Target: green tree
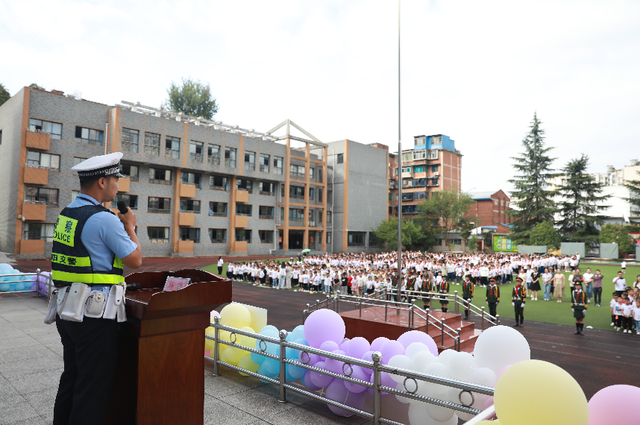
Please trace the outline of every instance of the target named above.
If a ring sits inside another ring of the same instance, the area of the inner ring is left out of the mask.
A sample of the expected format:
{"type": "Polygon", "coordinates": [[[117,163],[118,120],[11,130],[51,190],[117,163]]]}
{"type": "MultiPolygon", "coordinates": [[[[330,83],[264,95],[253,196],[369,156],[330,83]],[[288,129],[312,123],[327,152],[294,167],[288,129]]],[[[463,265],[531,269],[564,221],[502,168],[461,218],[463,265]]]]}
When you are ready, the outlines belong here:
{"type": "Polygon", "coordinates": [[[0,85],[0,106],[10,99],[11,96],[9,92],[4,86],[1,82],[0,85]]]}
{"type": "Polygon", "coordinates": [[[474,235],[468,239],[467,246],[468,247],[470,251],[476,251],[478,246],[479,241],[477,237],[474,235]]]}
{"type": "Polygon", "coordinates": [[[557,231],[549,220],[539,223],[531,230],[530,235],[530,241],[532,245],[545,245],[549,247],[558,248],[561,241],[557,231]]]}
{"type": "MultiPolygon", "coordinates": [[[[429,229],[424,230],[421,226],[410,219],[403,220],[402,227],[402,245],[410,249],[423,248],[427,248],[434,245],[436,241],[433,232],[429,229]]],[[[377,237],[388,243],[388,249],[394,251],[398,248],[398,217],[391,217],[390,219],[382,222],[374,232],[377,237]]]]}
{"type": "Polygon", "coordinates": [[[553,199],[554,191],[548,188],[548,180],[555,176],[551,166],[555,158],[551,158],[548,154],[553,148],[544,146],[544,131],[540,126],[541,122],[537,119],[537,114],[534,114],[534,118],[529,132],[522,142],[525,151],[519,156],[511,158],[516,161],[513,165],[515,172],[514,178],[508,181],[514,184],[515,189],[511,194],[515,208],[509,213],[514,217],[511,239],[518,244],[530,244],[530,232],[537,224],[546,221],[553,221],[553,217],[556,210],[553,199]]]}
{"type": "Polygon", "coordinates": [[[470,195],[453,188],[432,193],[431,197],[418,205],[419,214],[419,219],[425,228],[432,227],[435,232],[443,236],[455,230],[467,230],[469,222],[465,217],[468,211],[469,206],[474,202],[470,195]]]}
{"type": "Polygon", "coordinates": [[[164,107],[174,112],[181,112],[187,115],[198,117],[202,117],[206,119],[211,120],[218,111],[218,105],[216,100],[212,97],[209,84],[205,84],[190,78],[182,78],[182,85],[178,85],[172,82],[171,85],[167,91],[169,98],[165,103],[164,107]]]}
{"type": "Polygon", "coordinates": [[[566,178],[558,191],[560,198],[558,205],[561,218],[557,224],[560,226],[559,232],[563,240],[573,242],[583,242],[592,247],[597,244],[599,232],[598,228],[603,222],[603,216],[599,214],[609,207],[603,204],[611,195],[602,195],[604,185],[596,182],[594,178],[586,172],[590,158],[583,153],[580,158],[572,160],[562,169],[562,173],[566,178]]]}
{"type": "Polygon", "coordinates": [[[634,247],[631,236],[629,235],[627,226],[612,224],[607,224],[602,227],[599,236],[599,241],[602,243],[617,243],[619,252],[621,254],[630,254],[634,252],[634,247]]]}

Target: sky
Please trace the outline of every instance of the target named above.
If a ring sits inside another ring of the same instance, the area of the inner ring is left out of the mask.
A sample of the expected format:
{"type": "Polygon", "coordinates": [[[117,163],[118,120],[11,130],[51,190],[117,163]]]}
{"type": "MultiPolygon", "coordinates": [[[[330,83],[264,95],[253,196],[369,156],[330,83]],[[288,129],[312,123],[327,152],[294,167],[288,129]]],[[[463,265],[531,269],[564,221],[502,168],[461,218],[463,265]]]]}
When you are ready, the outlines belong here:
{"type": "MultiPolygon", "coordinates": [[[[219,1],[110,0],[90,1],[62,0],[0,0],[0,81],[13,95],[33,82],[48,90],[56,89],[111,106],[125,100],[158,107],[167,99],[167,87],[187,77],[209,84],[220,108],[215,120],[264,133],[288,118],[324,142],[348,139],[366,144],[383,143],[398,151],[398,2],[389,0],[219,1]]],[[[583,153],[590,157],[589,172],[605,173],[607,164],[619,168],[640,157],[640,2],[636,0],[461,0],[433,1],[403,0],[400,9],[401,138],[403,149],[412,148],[415,135],[447,134],[463,154],[462,189],[466,191],[512,190],[513,165],[536,112],[558,170],[583,153]]]]}

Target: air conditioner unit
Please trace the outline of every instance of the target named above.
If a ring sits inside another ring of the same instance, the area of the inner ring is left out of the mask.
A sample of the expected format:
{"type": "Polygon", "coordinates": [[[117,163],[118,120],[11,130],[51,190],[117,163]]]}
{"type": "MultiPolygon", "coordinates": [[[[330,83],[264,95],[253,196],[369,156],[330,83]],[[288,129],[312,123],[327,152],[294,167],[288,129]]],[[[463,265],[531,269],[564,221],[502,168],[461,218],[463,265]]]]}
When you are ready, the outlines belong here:
{"type": "Polygon", "coordinates": [[[435,172],[434,174],[435,176],[439,176],[441,174],[439,172],[435,172]]]}

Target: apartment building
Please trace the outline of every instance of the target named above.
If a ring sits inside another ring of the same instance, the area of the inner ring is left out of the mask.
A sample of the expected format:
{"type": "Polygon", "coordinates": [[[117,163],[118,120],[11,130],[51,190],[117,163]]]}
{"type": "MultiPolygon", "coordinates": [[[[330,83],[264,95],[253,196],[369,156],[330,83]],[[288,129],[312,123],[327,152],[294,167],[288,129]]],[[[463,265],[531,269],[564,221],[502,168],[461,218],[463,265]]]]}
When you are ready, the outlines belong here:
{"type": "Polygon", "coordinates": [[[466,218],[474,223],[476,228],[485,227],[483,228],[492,227],[494,232],[505,234],[510,233],[510,223],[514,220],[508,213],[511,209],[509,196],[501,190],[497,191],[475,192],[469,194],[474,201],[469,207],[466,218]]]}
{"type": "Polygon", "coordinates": [[[0,250],[26,257],[48,257],[51,250],[54,223],[61,210],[72,201],[79,191],[79,181],[72,167],[89,157],[117,151],[123,152],[122,173],[129,177],[120,179],[117,200],[125,201],[138,216],[137,230],[144,256],[173,256],[239,254],[256,255],[270,252],[309,249],[324,251],[331,234],[327,230],[327,213],[330,208],[327,193],[327,146],[288,120],[265,134],[128,102],[113,106],[72,98],[59,91],[24,88],[0,107],[0,175],[3,185],[0,195],[0,250]],[[290,127],[301,129],[310,139],[292,136],[290,127]],[[283,136],[275,136],[276,131],[287,130],[283,136]]]}

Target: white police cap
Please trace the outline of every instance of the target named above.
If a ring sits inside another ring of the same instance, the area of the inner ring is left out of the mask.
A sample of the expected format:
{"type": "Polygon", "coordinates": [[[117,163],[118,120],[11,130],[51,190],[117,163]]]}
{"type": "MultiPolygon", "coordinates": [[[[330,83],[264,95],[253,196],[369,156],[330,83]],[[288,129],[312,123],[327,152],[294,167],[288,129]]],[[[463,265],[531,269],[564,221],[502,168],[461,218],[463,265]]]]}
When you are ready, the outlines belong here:
{"type": "Polygon", "coordinates": [[[78,172],[78,175],[81,181],[96,179],[113,175],[119,177],[126,177],[120,173],[120,160],[123,155],[121,152],[114,152],[114,153],[92,157],[73,167],[72,170],[78,172]]]}

